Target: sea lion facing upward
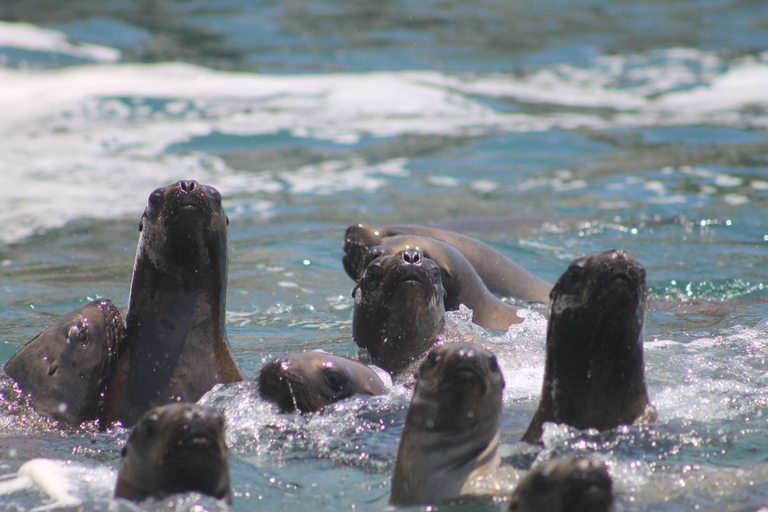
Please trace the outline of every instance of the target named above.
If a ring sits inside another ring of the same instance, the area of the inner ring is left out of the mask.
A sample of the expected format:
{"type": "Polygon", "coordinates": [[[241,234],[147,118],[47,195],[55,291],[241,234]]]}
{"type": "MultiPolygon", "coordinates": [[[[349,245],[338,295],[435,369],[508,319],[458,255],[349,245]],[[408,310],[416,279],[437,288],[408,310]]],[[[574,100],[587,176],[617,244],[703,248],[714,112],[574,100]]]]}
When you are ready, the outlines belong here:
{"type": "Polygon", "coordinates": [[[510,498],[509,512],[612,512],[614,499],[611,479],[604,462],[572,455],[561,459],[556,459],[543,464],[529,473],[521,482],[510,498]]]}
{"type": "Polygon", "coordinates": [[[224,417],[214,409],[186,403],[175,403],[152,409],[145,414],[131,431],[121,454],[114,497],[139,502],[151,497],[160,498],[171,494],[196,491],[231,503],[231,496],[227,448],[224,437],[224,417]]]}
{"type": "Polygon", "coordinates": [[[432,227],[416,225],[393,225],[371,226],[363,224],[352,224],[346,231],[344,245],[345,256],[343,261],[346,272],[357,281],[365,268],[358,265],[364,260],[359,254],[385,242],[387,238],[406,234],[434,238],[451,245],[461,252],[474,268],[491,293],[507,297],[512,297],[528,301],[547,302],[552,285],[526,270],[497,250],[480,241],[465,235],[432,227]]]}
{"type": "Polygon", "coordinates": [[[543,423],[548,421],[562,423],[581,429],[593,428],[606,430],[641,419],[654,419],[655,411],[649,403],[644,377],[643,344],[642,338],[646,299],[645,268],[625,252],[612,250],[580,258],[572,262],[553,288],[549,310],[550,314],[547,334],[544,384],[538,409],[522,440],[530,442],[539,442],[543,423]]]}
{"type": "Polygon", "coordinates": [[[500,466],[500,457],[497,451],[504,380],[494,354],[475,345],[460,343],[448,343],[434,348],[419,368],[413,397],[407,415],[399,446],[392,482],[390,503],[394,505],[432,504],[447,501],[469,492],[473,481],[494,471],[500,466]]]}
{"type": "Polygon", "coordinates": [[[488,329],[507,330],[510,325],[522,322],[522,318],[516,314],[520,308],[503,302],[490,292],[473,267],[460,251],[445,242],[433,238],[411,235],[400,235],[384,239],[382,244],[373,247],[366,253],[350,253],[347,261],[352,262],[356,254],[363,254],[365,259],[361,268],[366,268],[369,262],[381,255],[392,254],[408,249],[419,249],[423,256],[435,262],[441,268],[441,279],[446,292],[445,307],[446,311],[457,311],[461,303],[473,310],[472,322],[488,329]]]}
{"type": "Polygon", "coordinates": [[[283,412],[292,412],[297,409],[302,412],[311,412],[319,410],[332,403],[358,394],[367,395],[379,395],[388,393],[388,389],[375,372],[366,365],[353,359],[317,351],[312,352],[290,353],[267,362],[261,370],[258,379],[258,387],[261,397],[276,404],[283,412]]]}
{"type": "Polygon", "coordinates": [[[67,427],[75,427],[86,421],[98,419],[105,382],[116,366],[126,332],[119,311],[109,300],[99,299],[69,313],[43,331],[21,348],[5,365],[5,372],[16,381],[29,399],[36,412],[58,421],[67,427]]]}
{"type": "Polygon", "coordinates": [[[177,401],[195,402],[217,383],[240,381],[243,377],[231,353],[225,329],[227,270],[227,218],[222,208],[221,196],[214,188],[191,181],[181,181],[153,191],[139,225],[140,235],[126,319],[126,349],[119,359],[117,369],[108,382],[104,404],[100,418],[103,428],[118,419],[125,426],[132,426],[144,412],[154,406],[177,401]]]}
{"type": "Polygon", "coordinates": [[[440,269],[434,262],[423,257],[421,251],[409,249],[395,254],[381,256],[370,263],[353,291],[354,307],[352,330],[358,358],[362,361],[374,364],[388,372],[395,379],[416,366],[437,341],[444,328],[444,291],[441,280],[440,269]]]}

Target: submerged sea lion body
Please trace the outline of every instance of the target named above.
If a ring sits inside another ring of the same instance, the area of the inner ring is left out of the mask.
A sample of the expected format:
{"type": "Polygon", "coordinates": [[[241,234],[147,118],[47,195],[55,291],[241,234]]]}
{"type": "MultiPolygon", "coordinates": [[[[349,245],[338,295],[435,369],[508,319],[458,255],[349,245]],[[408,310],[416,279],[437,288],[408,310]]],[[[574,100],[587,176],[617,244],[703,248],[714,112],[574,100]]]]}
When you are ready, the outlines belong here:
{"type": "Polygon", "coordinates": [[[186,403],[177,403],[151,409],[143,416],[130,433],[120,459],[115,497],[139,502],[152,497],[159,498],[172,494],[196,491],[231,503],[231,495],[226,443],[224,439],[224,417],[213,409],[186,403]]]}
{"type": "Polygon", "coordinates": [[[614,498],[611,478],[604,463],[597,460],[574,456],[569,456],[561,459],[556,459],[545,463],[530,472],[521,482],[510,498],[509,512],[612,512],[614,498]]]}
{"type": "Polygon", "coordinates": [[[125,330],[122,319],[116,307],[108,300],[99,299],[69,313],[43,331],[21,348],[5,365],[5,372],[16,381],[29,399],[36,412],[60,422],[66,426],[75,427],[86,421],[97,420],[102,400],[102,395],[106,381],[115,368],[125,335],[125,330]]]}
{"type": "Polygon", "coordinates": [[[225,330],[227,269],[227,218],[221,206],[221,196],[214,188],[191,181],[182,181],[153,191],[140,224],[140,235],[126,319],[126,351],[119,359],[117,370],[109,381],[101,417],[103,427],[119,420],[125,426],[132,426],[144,412],[155,406],[178,401],[194,402],[218,383],[241,381],[243,377],[231,353],[225,330]]]}
{"type": "Polygon", "coordinates": [[[292,412],[296,410],[303,412],[317,411],[334,402],[345,399],[357,394],[366,395],[379,395],[388,393],[388,389],[375,372],[366,365],[353,359],[317,351],[312,352],[290,353],[267,362],[260,371],[258,385],[260,396],[264,399],[274,403],[284,412],[292,412]]]}
{"type": "Polygon", "coordinates": [[[444,328],[444,291],[441,280],[440,269],[434,262],[423,257],[421,251],[408,249],[395,254],[380,256],[369,264],[354,291],[353,336],[358,356],[361,361],[374,364],[388,372],[395,379],[417,365],[437,341],[444,328]]]}
{"type": "Polygon", "coordinates": [[[417,249],[421,251],[423,256],[433,261],[440,267],[443,286],[446,292],[445,305],[446,311],[457,311],[461,303],[473,310],[472,322],[488,329],[507,330],[511,324],[520,323],[523,319],[516,314],[520,308],[503,302],[490,292],[473,267],[460,251],[443,241],[428,237],[412,235],[399,235],[384,239],[382,244],[372,247],[368,252],[364,266],[380,255],[394,254],[402,250],[417,249]]]}
{"type": "Polygon", "coordinates": [[[547,302],[552,285],[531,273],[495,249],[484,243],[471,237],[457,233],[432,227],[416,225],[393,225],[371,226],[363,224],[353,224],[346,230],[344,246],[345,256],[343,261],[346,272],[355,280],[359,279],[365,267],[360,268],[360,262],[365,260],[358,255],[367,251],[372,247],[386,243],[386,239],[400,235],[411,235],[428,237],[443,241],[459,250],[474,268],[490,292],[507,297],[512,297],[528,301],[547,302]]]}
{"type": "Polygon", "coordinates": [[[448,501],[471,491],[473,481],[495,471],[500,465],[498,446],[504,380],[494,355],[478,346],[461,343],[449,343],[434,348],[419,368],[416,385],[400,441],[393,477],[390,502],[394,505],[433,504],[448,501]]]}
{"type": "Polygon", "coordinates": [[[522,440],[538,443],[544,421],[563,423],[581,429],[607,430],[623,424],[630,424],[641,418],[650,419],[656,415],[649,403],[644,377],[643,343],[642,339],[646,300],[645,268],[624,252],[612,250],[574,260],[557,282],[552,291],[546,347],[545,375],[539,407],[522,440]]]}

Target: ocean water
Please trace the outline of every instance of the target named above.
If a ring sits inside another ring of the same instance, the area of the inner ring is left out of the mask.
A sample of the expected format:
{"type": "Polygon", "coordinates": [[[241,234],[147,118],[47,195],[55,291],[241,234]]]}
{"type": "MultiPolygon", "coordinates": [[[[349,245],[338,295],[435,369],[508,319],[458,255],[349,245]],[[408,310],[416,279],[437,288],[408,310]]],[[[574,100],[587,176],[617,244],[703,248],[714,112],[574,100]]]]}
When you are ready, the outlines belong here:
{"type": "MultiPolygon", "coordinates": [[[[151,2],[13,2],[0,5],[0,302],[0,363],[61,315],[96,297],[108,297],[125,311],[141,214],[151,191],[180,179],[196,179],[220,189],[230,219],[228,332],[235,356],[250,380],[268,358],[290,351],[318,349],[352,356],[350,280],[341,267],[342,234],[349,223],[436,223],[483,239],[536,274],[554,282],[574,257],[611,248],[625,248],[647,268],[651,305],[645,322],[646,379],[660,418],[655,425],[596,434],[553,425],[546,430],[543,449],[518,442],[536,407],[541,387],[546,321],[535,311],[507,333],[482,331],[467,322],[467,312],[452,314],[453,330],[473,332],[498,354],[506,381],[502,435],[504,460],[521,468],[570,452],[593,454],[606,462],[616,485],[618,511],[753,511],[768,503],[768,226],[768,4],[730,0],[688,2],[628,1],[452,2],[445,1],[151,2]]],[[[410,395],[396,387],[391,396],[350,400],[313,416],[282,415],[254,396],[251,382],[213,390],[202,401],[227,412],[234,507],[241,510],[382,510],[388,508],[389,480],[410,395]]],[[[4,406],[0,413],[0,510],[108,510],[125,430],[61,432],[29,412],[4,406]]],[[[212,505],[189,495],[157,506],[176,511],[212,505]]]]}

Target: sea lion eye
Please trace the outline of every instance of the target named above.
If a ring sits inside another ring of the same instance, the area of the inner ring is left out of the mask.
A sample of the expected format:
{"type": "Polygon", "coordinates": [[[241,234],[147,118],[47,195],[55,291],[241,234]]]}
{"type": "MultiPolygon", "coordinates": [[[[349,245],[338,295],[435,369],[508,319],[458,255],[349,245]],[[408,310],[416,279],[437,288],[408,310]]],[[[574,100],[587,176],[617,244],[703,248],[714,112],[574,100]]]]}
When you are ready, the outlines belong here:
{"type": "Polygon", "coordinates": [[[163,194],[161,189],[157,189],[151,193],[148,200],[148,204],[151,206],[156,206],[161,202],[163,194]]]}
{"type": "Polygon", "coordinates": [[[210,194],[210,195],[214,200],[216,203],[220,205],[222,201],[222,197],[220,193],[216,190],[213,190],[210,194]]]}
{"type": "Polygon", "coordinates": [[[380,280],[383,274],[381,266],[377,265],[370,265],[366,271],[366,277],[371,280],[376,281],[380,280]]]}
{"type": "Polygon", "coordinates": [[[159,422],[159,418],[157,414],[153,414],[150,416],[145,418],[140,422],[138,427],[141,432],[148,438],[153,437],[157,431],[159,422]]]}
{"type": "Polygon", "coordinates": [[[434,366],[434,365],[440,358],[436,351],[431,351],[428,355],[425,361],[429,367],[434,366]]]}
{"type": "Polygon", "coordinates": [[[570,283],[575,283],[580,282],[584,275],[586,271],[583,266],[577,265],[573,265],[568,268],[567,277],[570,283]]]}
{"type": "Polygon", "coordinates": [[[81,343],[79,344],[87,345],[88,341],[88,331],[86,326],[80,325],[73,325],[70,329],[68,334],[68,338],[70,342],[81,343]]]}
{"type": "Polygon", "coordinates": [[[335,370],[329,370],[324,372],[323,376],[326,383],[332,390],[336,392],[340,392],[346,388],[348,382],[345,376],[341,373],[335,370]]]}
{"type": "Polygon", "coordinates": [[[499,371],[499,367],[498,365],[497,358],[493,355],[488,358],[488,366],[490,370],[490,371],[495,373],[499,371]]]}

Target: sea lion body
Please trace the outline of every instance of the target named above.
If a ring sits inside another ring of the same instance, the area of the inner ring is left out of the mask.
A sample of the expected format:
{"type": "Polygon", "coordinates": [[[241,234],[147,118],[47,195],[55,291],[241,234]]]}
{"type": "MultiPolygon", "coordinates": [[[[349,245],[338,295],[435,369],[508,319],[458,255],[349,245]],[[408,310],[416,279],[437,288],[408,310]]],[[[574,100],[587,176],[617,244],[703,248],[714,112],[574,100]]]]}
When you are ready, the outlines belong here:
{"type": "Polygon", "coordinates": [[[131,431],[121,455],[114,497],[139,502],[151,497],[158,498],[177,493],[199,492],[231,503],[231,495],[226,443],[224,437],[224,417],[214,409],[186,403],[175,403],[151,409],[144,415],[131,431]]]}
{"type": "Polygon", "coordinates": [[[443,332],[445,311],[444,302],[445,292],[442,285],[439,267],[432,261],[423,257],[421,251],[409,249],[394,254],[380,256],[369,264],[354,291],[353,336],[359,360],[374,364],[388,372],[395,379],[417,365],[429,351],[443,332]]]}
{"type": "Polygon", "coordinates": [[[545,463],[528,473],[511,496],[508,512],[612,512],[614,498],[611,478],[604,463],[598,460],[585,458],[572,455],[561,459],[556,459],[545,463]]]}
{"type": "Polygon", "coordinates": [[[227,339],[225,325],[227,270],[227,218],[221,206],[221,196],[214,188],[191,181],[182,181],[153,191],[140,224],[140,235],[126,318],[126,351],[119,359],[117,369],[109,381],[101,417],[103,427],[120,420],[124,426],[132,426],[144,412],[155,406],[178,401],[195,402],[216,384],[243,380],[243,376],[232,355],[227,339]]]}
{"type": "Polygon", "coordinates": [[[421,225],[392,225],[370,226],[363,224],[354,224],[347,228],[344,245],[345,255],[343,263],[346,271],[354,280],[358,280],[364,269],[359,267],[360,258],[359,254],[375,246],[385,243],[386,239],[400,235],[411,235],[427,237],[443,241],[460,251],[473,267],[490,292],[502,296],[537,302],[547,302],[552,285],[528,271],[492,247],[476,239],[459,233],[421,225]]]}
{"type": "Polygon", "coordinates": [[[494,355],[478,346],[461,343],[449,343],[434,348],[419,368],[413,397],[407,415],[399,446],[392,482],[390,504],[397,505],[432,504],[448,501],[471,492],[473,481],[497,470],[500,464],[498,444],[504,380],[494,355]]]}
{"type": "Polygon", "coordinates": [[[297,409],[302,412],[311,412],[319,410],[332,403],[356,395],[379,395],[388,393],[387,387],[373,370],[366,365],[353,359],[317,351],[297,353],[290,353],[267,362],[259,373],[258,388],[261,397],[276,404],[283,412],[293,412],[297,409]]]}
{"type": "Polygon", "coordinates": [[[503,302],[490,292],[473,267],[462,253],[454,247],[440,240],[428,237],[412,235],[399,235],[384,239],[382,244],[372,247],[368,252],[366,267],[369,261],[381,255],[392,254],[408,249],[419,249],[426,258],[433,261],[440,267],[443,286],[446,292],[445,305],[446,311],[456,311],[462,303],[473,311],[472,322],[488,329],[507,330],[510,325],[521,322],[522,318],[516,314],[520,308],[503,302]]]}
{"type": "Polygon", "coordinates": [[[5,372],[16,381],[29,399],[36,412],[58,421],[66,426],[75,427],[84,422],[97,419],[102,400],[102,394],[106,381],[115,368],[125,335],[125,328],[119,311],[109,300],[99,299],[69,313],[43,331],[21,348],[5,365],[5,372]]]}
{"type": "Polygon", "coordinates": [[[625,252],[612,250],[574,260],[555,285],[551,297],[547,335],[544,384],[538,409],[523,438],[527,442],[539,442],[544,421],[563,423],[581,429],[593,428],[603,431],[624,424],[631,424],[639,419],[650,419],[656,414],[649,402],[645,383],[642,339],[646,300],[645,268],[625,252]]]}

